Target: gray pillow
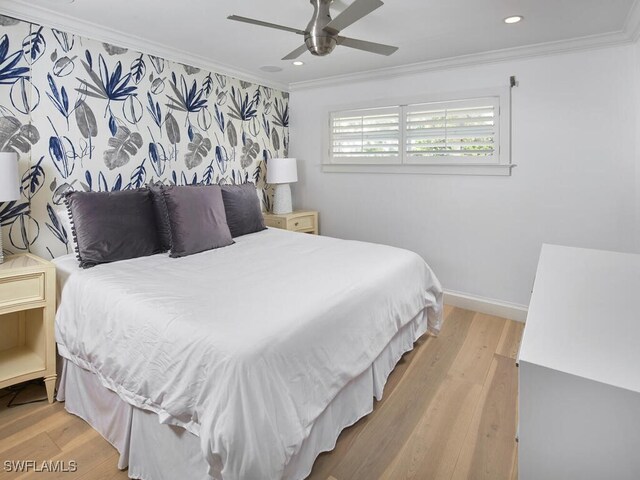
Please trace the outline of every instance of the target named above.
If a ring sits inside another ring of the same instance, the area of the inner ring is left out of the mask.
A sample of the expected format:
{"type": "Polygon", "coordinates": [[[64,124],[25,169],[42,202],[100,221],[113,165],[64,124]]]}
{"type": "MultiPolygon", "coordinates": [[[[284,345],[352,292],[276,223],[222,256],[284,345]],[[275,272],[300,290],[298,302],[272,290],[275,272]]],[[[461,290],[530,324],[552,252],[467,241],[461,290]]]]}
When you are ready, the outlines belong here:
{"type": "Polygon", "coordinates": [[[226,221],[226,217],[220,188],[217,184],[208,186],[172,186],[163,188],[163,195],[168,215],[171,233],[171,251],[170,256],[176,258],[230,245],[234,243],[226,221]]]}
{"type": "Polygon", "coordinates": [[[227,221],[232,237],[236,237],[266,229],[263,216],[261,210],[260,202],[257,196],[256,187],[251,183],[246,183],[241,185],[222,185],[221,187],[227,221]]]}
{"type": "Polygon", "coordinates": [[[158,237],[154,210],[150,191],[147,188],[115,192],[71,192],[64,197],[69,214],[78,259],[82,268],[88,268],[99,264],[152,255],[160,252],[161,248],[158,237]]]}
{"type": "Polygon", "coordinates": [[[171,233],[169,220],[163,196],[163,190],[167,187],[161,183],[148,184],[148,186],[152,195],[159,239],[162,251],[165,252],[171,250],[171,233]]]}

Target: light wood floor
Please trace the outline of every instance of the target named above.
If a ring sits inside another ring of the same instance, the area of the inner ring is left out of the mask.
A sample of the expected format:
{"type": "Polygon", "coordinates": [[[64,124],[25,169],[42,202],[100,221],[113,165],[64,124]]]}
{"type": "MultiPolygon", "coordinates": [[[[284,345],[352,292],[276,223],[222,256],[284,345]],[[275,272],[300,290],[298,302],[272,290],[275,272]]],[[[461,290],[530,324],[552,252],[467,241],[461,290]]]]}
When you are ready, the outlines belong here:
{"type": "MultiPolygon", "coordinates": [[[[517,478],[516,442],[517,372],[514,361],[522,333],[523,324],[466,310],[446,307],[444,328],[439,338],[425,337],[403,358],[389,378],[382,401],[377,403],[374,412],[343,432],[332,452],[322,454],[317,460],[310,478],[314,480],[393,480],[468,479],[513,480],[517,478]]],[[[117,470],[117,452],[82,420],[65,412],[62,404],[39,403],[6,409],[6,399],[2,399],[0,409],[0,479],[52,478],[94,480],[126,479],[127,474],[117,470]],[[77,473],[20,475],[4,472],[4,460],[74,460],[79,464],[77,473]]],[[[44,395],[44,389],[34,388],[25,395],[44,395]]]]}

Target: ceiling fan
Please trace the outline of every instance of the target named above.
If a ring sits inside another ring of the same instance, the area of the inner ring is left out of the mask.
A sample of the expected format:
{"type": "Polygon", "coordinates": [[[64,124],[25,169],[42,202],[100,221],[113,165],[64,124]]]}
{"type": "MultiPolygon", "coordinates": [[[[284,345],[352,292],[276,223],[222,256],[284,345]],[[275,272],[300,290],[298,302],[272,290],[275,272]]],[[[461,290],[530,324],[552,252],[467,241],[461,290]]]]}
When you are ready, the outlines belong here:
{"type": "Polygon", "coordinates": [[[304,37],[305,43],[284,57],[283,60],[291,60],[297,58],[307,50],[317,56],[325,56],[329,54],[339,45],[383,55],[390,55],[397,51],[397,47],[345,37],[338,34],[343,30],[383,5],[382,0],[356,0],[344,10],[335,18],[331,19],[330,6],[334,0],[309,0],[315,9],[311,20],[305,30],[298,29],[244,17],[235,15],[229,16],[227,19],[295,33],[304,37]]]}

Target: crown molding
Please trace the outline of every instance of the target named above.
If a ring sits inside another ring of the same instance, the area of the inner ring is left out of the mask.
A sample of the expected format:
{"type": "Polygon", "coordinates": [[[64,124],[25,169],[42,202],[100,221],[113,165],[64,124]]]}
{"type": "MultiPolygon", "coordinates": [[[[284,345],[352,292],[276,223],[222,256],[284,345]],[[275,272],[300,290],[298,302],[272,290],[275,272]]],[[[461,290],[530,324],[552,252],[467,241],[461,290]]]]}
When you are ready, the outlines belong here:
{"type": "Polygon", "coordinates": [[[549,43],[544,43],[446,58],[349,74],[328,77],[307,81],[289,83],[289,90],[293,92],[302,90],[333,86],[366,81],[385,79],[440,70],[444,70],[523,59],[610,47],[634,42],[629,35],[619,32],[605,34],[549,43]]]}
{"type": "Polygon", "coordinates": [[[626,19],[625,24],[623,30],[628,36],[630,41],[636,43],[640,38],[640,0],[635,0],[626,19]]]}
{"type": "Polygon", "coordinates": [[[289,83],[289,91],[299,91],[309,89],[341,85],[350,83],[384,79],[439,70],[458,68],[551,55],[604,48],[620,45],[635,43],[640,39],[640,0],[635,0],[626,18],[622,30],[613,32],[558,41],[542,43],[445,58],[386,68],[328,77],[306,81],[289,83]]]}
{"type": "Polygon", "coordinates": [[[3,0],[0,4],[0,14],[12,17],[29,22],[61,30],[87,38],[120,46],[180,63],[236,78],[242,80],[288,92],[288,84],[275,81],[229,65],[213,62],[209,59],[183,50],[112,29],[96,23],[79,20],[69,16],[30,2],[28,5],[22,2],[14,0],[3,0]]]}

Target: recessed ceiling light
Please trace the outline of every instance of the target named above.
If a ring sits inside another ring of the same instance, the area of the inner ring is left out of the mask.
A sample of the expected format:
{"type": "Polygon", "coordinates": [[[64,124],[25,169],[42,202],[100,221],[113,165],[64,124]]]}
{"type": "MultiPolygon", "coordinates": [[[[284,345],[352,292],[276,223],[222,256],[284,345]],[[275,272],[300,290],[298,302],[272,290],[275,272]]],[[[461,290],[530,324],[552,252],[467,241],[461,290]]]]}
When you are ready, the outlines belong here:
{"type": "Polygon", "coordinates": [[[283,69],[277,66],[266,65],[268,66],[264,66],[260,67],[260,70],[271,73],[279,72],[283,69]]]}
{"type": "Polygon", "coordinates": [[[297,66],[301,66],[305,64],[304,63],[303,61],[295,61],[294,60],[293,65],[297,66]]]}
{"type": "Polygon", "coordinates": [[[511,16],[504,19],[504,23],[509,24],[513,24],[518,23],[522,21],[524,17],[519,15],[515,15],[517,16],[511,16]]]}

